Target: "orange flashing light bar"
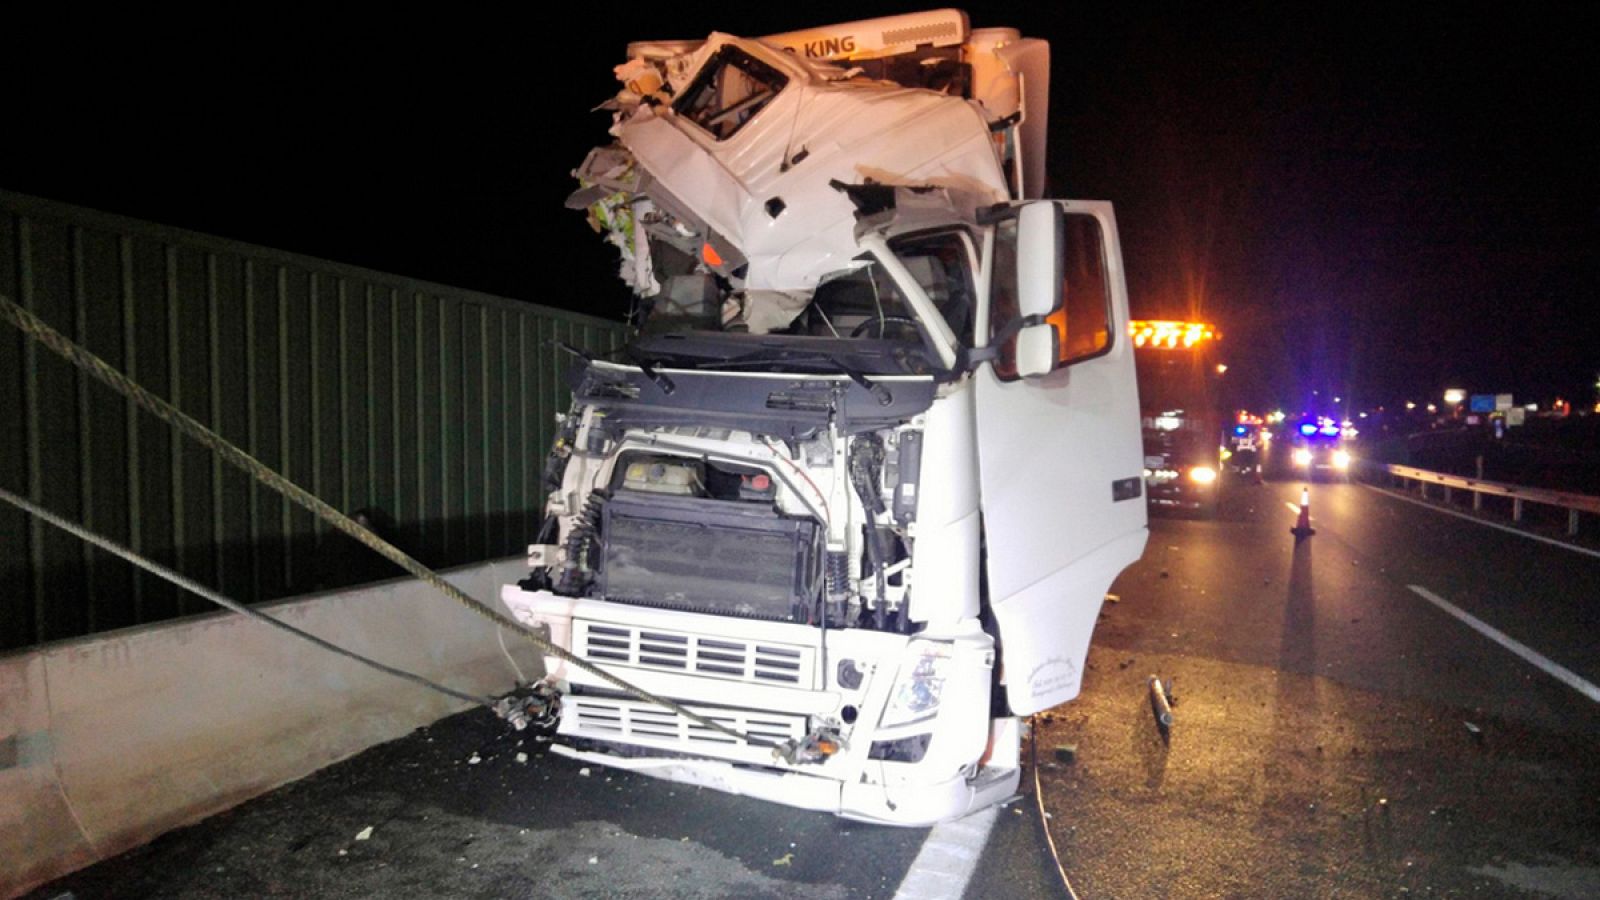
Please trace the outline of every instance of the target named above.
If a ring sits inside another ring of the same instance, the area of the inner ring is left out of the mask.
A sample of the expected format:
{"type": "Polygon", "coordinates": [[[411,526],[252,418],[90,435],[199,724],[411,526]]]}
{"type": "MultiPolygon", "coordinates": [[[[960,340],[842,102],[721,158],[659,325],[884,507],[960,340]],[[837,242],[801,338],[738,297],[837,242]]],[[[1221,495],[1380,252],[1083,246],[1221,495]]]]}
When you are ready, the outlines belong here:
{"type": "Polygon", "coordinates": [[[1191,348],[1206,341],[1220,340],[1221,336],[1212,325],[1205,323],[1168,320],[1132,320],[1129,325],[1129,333],[1136,348],[1168,349],[1191,348]]]}

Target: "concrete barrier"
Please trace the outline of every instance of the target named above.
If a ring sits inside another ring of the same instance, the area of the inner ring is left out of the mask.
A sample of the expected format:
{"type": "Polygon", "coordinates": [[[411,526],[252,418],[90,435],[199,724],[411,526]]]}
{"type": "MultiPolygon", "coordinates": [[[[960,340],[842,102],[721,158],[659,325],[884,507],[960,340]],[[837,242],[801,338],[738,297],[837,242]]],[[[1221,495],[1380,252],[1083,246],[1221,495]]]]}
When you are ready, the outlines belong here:
{"type": "MultiPolygon", "coordinates": [[[[9,896],[198,820],[464,708],[464,704],[332,654],[243,616],[221,613],[94,636],[0,657],[0,896],[9,896]]],[[[515,681],[490,623],[411,579],[280,601],[261,609],[298,627],[381,661],[470,692],[499,693],[515,681]]],[[[526,560],[516,558],[460,567],[445,576],[473,597],[498,608],[499,586],[525,576],[526,560]]],[[[543,675],[539,656],[525,639],[507,634],[506,644],[529,679],[543,675]]]]}

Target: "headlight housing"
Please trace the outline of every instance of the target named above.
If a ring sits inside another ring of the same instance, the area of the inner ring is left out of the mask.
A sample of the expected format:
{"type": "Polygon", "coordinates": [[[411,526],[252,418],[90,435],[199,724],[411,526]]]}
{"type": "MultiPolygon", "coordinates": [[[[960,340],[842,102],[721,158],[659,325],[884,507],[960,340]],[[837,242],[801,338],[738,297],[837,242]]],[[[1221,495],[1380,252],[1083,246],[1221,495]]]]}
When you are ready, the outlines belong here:
{"type": "Polygon", "coordinates": [[[1303,448],[1299,448],[1294,451],[1292,457],[1294,463],[1299,466],[1309,466],[1312,461],[1312,454],[1310,450],[1303,448]]]}
{"type": "Polygon", "coordinates": [[[1188,474],[1189,479],[1198,484],[1204,485],[1213,483],[1217,477],[1217,473],[1215,469],[1205,466],[1196,466],[1189,469],[1188,474]]]}
{"type": "Polygon", "coordinates": [[[1352,459],[1351,455],[1345,450],[1336,450],[1332,455],[1332,461],[1335,467],[1342,470],[1348,469],[1351,463],[1352,459]]]}
{"type": "Polygon", "coordinates": [[[910,724],[932,718],[937,714],[945,680],[952,663],[952,650],[948,645],[923,641],[909,646],[902,660],[901,669],[889,701],[880,719],[880,727],[886,728],[910,724]]]}

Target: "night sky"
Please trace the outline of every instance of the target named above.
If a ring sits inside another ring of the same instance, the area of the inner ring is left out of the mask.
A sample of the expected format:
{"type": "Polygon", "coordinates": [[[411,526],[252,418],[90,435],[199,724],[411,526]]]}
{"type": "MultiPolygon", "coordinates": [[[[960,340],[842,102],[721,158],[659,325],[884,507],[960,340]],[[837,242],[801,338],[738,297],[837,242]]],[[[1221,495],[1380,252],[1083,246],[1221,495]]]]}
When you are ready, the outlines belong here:
{"type": "MultiPolygon", "coordinates": [[[[1258,407],[1344,397],[1349,410],[1434,398],[1448,385],[1546,403],[1558,394],[1586,406],[1600,369],[1600,139],[1596,139],[1600,6],[1458,5],[1453,8],[1325,6],[1311,13],[1271,6],[1032,3],[968,7],[974,26],[1009,25],[1052,42],[1051,193],[1116,203],[1135,315],[1202,315],[1220,326],[1238,400],[1258,407]]],[[[0,144],[0,187],[232,238],[599,315],[620,316],[628,304],[610,250],[563,204],[572,170],[605,135],[607,115],[588,111],[615,91],[611,72],[629,39],[702,37],[712,29],[755,35],[924,7],[911,4],[728,4],[724,15],[678,3],[625,12],[595,4],[593,30],[557,29],[519,18],[430,17],[351,24],[243,14],[231,21],[190,19],[84,34],[88,23],[40,29],[1,65],[7,101],[0,144]]]]}

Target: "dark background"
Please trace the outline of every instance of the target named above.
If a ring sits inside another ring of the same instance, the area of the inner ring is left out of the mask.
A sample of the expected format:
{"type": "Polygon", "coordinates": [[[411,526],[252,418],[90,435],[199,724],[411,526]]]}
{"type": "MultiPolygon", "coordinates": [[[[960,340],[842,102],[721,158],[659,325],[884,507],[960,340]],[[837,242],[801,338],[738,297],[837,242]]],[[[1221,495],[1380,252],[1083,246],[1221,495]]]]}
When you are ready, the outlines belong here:
{"type": "MultiPolygon", "coordinates": [[[[1436,401],[1444,386],[1517,394],[1517,401],[1593,403],[1600,357],[1595,248],[1600,244],[1595,43],[1600,7],[1520,5],[1452,8],[1195,4],[967,4],[974,26],[1011,25],[1053,42],[1051,192],[1116,203],[1136,315],[1203,315],[1219,324],[1238,401],[1322,410],[1337,395],[1349,412],[1407,400],[1436,401]]],[[[611,73],[629,39],[702,37],[713,29],[754,35],[921,8],[924,4],[730,5],[721,13],[681,5],[564,7],[561,21],[588,15],[591,24],[558,26],[535,7],[500,16],[438,12],[355,21],[290,16],[265,8],[153,22],[144,11],[120,21],[85,12],[78,20],[19,24],[6,63],[0,187],[298,252],[610,317],[624,313],[628,294],[614,277],[614,252],[561,204],[585,151],[606,139],[607,114],[589,111],[615,90],[611,73]]]]}

